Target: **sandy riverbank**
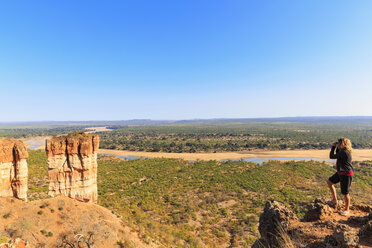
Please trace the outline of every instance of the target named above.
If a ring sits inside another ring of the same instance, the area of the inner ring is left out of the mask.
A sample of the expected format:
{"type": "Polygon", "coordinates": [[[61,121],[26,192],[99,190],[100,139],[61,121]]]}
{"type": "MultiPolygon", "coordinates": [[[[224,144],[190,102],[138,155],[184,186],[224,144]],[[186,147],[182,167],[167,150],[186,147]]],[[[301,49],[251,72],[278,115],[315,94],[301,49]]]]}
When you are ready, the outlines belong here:
{"type": "MultiPolygon", "coordinates": [[[[210,153],[174,153],[152,152],[140,152],[119,150],[99,149],[98,153],[103,154],[107,154],[123,156],[143,157],[154,158],[179,158],[187,160],[229,160],[227,159],[235,160],[243,158],[267,157],[294,158],[314,158],[325,159],[329,158],[329,150],[292,150],[270,151],[257,150],[253,151],[239,152],[232,152],[210,153]]],[[[372,160],[372,149],[355,149],[353,153],[353,160],[356,161],[372,160]]]]}
{"type": "Polygon", "coordinates": [[[85,128],[86,131],[84,132],[89,133],[103,132],[112,131],[112,129],[107,129],[106,125],[105,127],[93,127],[85,128]]]}
{"type": "MultiPolygon", "coordinates": [[[[282,158],[308,158],[329,159],[329,149],[325,150],[285,150],[273,151],[257,150],[237,152],[226,152],[210,153],[206,152],[202,153],[175,153],[153,152],[143,152],[119,150],[99,149],[98,153],[103,154],[138,157],[155,158],[179,158],[187,160],[235,160],[243,158],[256,158],[258,157],[263,158],[267,157],[282,158]]],[[[40,136],[42,137],[37,137],[22,139],[28,148],[39,150],[40,149],[45,149],[45,140],[51,138],[50,136],[40,136]]],[[[372,160],[372,149],[354,149],[353,154],[353,161],[359,161],[372,160]]]]}
{"type": "Polygon", "coordinates": [[[39,136],[37,137],[33,137],[29,138],[21,139],[25,144],[28,149],[36,150],[40,150],[45,149],[45,140],[48,139],[53,138],[50,136],[39,136]]]}

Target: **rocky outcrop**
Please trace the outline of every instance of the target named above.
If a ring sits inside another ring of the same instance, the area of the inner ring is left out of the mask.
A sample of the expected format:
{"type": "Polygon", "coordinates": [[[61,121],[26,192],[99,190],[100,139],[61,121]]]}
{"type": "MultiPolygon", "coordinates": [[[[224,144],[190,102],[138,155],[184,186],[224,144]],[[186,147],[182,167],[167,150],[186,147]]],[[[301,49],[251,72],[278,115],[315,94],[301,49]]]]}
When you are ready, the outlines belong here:
{"type": "Polygon", "coordinates": [[[363,228],[360,228],[358,236],[359,235],[361,238],[368,237],[372,238],[372,214],[370,214],[369,219],[370,219],[366,224],[361,227],[363,228]]]}
{"type": "Polygon", "coordinates": [[[48,159],[48,164],[49,170],[48,174],[49,178],[49,195],[53,197],[60,194],[85,202],[97,202],[97,152],[99,145],[99,137],[100,136],[82,133],[73,133],[66,136],[56,137],[46,141],[46,151],[48,159]]]}
{"type": "Polygon", "coordinates": [[[14,140],[6,138],[1,138],[0,141],[0,196],[7,197],[12,196],[16,197],[20,199],[27,200],[27,192],[28,170],[27,163],[28,153],[26,147],[22,141],[14,140]]]}
{"type": "Polygon", "coordinates": [[[294,214],[289,210],[285,207],[283,203],[275,201],[268,201],[265,206],[263,214],[260,215],[259,224],[259,231],[262,238],[256,242],[252,247],[260,247],[264,246],[264,247],[268,246],[273,247],[280,247],[280,244],[284,242],[285,237],[282,236],[287,232],[290,220],[296,218],[294,214]]]}
{"type": "Polygon", "coordinates": [[[336,229],[332,235],[328,235],[325,239],[325,244],[328,244],[337,247],[346,247],[344,248],[352,247],[356,247],[358,246],[359,238],[358,234],[353,228],[349,227],[346,225],[340,225],[340,227],[336,229]]]}
{"type": "Polygon", "coordinates": [[[284,204],[274,201],[270,201],[266,203],[264,211],[260,216],[259,227],[261,238],[254,243],[253,248],[264,248],[295,247],[317,248],[321,247],[328,248],[336,247],[341,248],[362,247],[366,244],[371,244],[372,232],[372,214],[370,206],[362,205],[361,206],[355,205],[350,209],[350,215],[346,217],[339,215],[340,208],[335,209],[321,199],[316,199],[313,204],[309,204],[308,211],[304,217],[304,221],[299,221],[296,217],[284,204]]]}
{"type": "Polygon", "coordinates": [[[333,211],[329,205],[325,204],[324,203],[321,199],[315,199],[314,203],[313,203],[308,206],[308,210],[304,218],[306,222],[307,221],[316,221],[325,219],[332,214],[333,211]]]}

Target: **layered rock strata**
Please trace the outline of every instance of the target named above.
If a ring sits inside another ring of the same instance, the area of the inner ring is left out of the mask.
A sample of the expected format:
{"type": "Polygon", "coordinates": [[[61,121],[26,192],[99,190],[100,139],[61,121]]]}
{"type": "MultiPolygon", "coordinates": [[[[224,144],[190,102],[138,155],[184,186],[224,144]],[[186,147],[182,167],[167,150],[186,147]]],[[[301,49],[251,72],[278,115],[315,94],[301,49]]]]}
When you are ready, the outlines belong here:
{"type": "Polygon", "coordinates": [[[100,136],[82,133],[74,133],[66,136],[56,137],[46,141],[46,151],[48,159],[48,165],[49,169],[48,173],[49,179],[49,195],[53,197],[57,195],[64,195],[77,200],[87,202],[97,202],[97,152],[99,145],[99,137],[100,136]]]}
{"type": "Polygon", "coordinates": [[[6,197],[13,196],[20,199],[27,200],[27,191],[28,171],[27,162],[28,154],[27,149],[23,142],[18,140],[14,140],[6,138],[0,138],[0,196],[6,197]]]}

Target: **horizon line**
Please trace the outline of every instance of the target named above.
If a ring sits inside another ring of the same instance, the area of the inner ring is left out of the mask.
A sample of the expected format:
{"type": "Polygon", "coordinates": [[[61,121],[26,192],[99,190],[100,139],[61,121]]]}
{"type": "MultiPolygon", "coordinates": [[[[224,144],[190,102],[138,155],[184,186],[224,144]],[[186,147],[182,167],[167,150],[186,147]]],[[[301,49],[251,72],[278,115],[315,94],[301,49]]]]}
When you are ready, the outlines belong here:
{"type": "Polygon", "coordinates": [[[309,116],[291,116],[269,117],[256,117],[228,118],[224,117],[214,118],[201,118],[179,119],[160,119],[142,118],[124,119],[120,119],[114,120],[116,119],[86,120],[38,120],[12,121],[0,122],[0,124],[5,124],[28,123],[47,123],[45,122],[54,123],[66,123],[97,122],[114,122],[137,121],[166,121],[170,122],[189,121],[197,121],[220,120],[248,120],[271,119],[280,119],[311,118],[372,118],[372,116],[368,115],[358,115],[352,116],[354,115],[340,116],[331,116],[326,115],[322,116],[311,115],[309,116]]]}

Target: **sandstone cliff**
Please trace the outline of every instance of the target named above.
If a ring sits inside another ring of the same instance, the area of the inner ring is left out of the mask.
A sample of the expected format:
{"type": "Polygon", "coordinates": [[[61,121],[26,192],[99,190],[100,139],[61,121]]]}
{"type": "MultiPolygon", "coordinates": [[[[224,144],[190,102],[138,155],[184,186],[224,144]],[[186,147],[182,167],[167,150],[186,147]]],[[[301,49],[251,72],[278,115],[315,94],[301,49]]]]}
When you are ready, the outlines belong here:
{"type": "Polygon", "coordinates": [[[48,165],[49,169],[48,173],[49,179],[49,195],[53,197],[60,194],[85,202],[97,202],[97,152],[99,144],[99,137],[100,136],[82,133],[75,133],[65,136],[57,137],[46,141],[46,151],[48,158],[48,165]]]}
{"type": "Polygon", "coordinates": [[[350,215],[345,217],[340,215],[341,207],[335,209],[321,199],[316,199],[314,203],[308,205],[308,210],[303,221],[298,220],[294,213],[282,203],[274,201],[270,201],[266,203],[264,211],[260,216],[259,225],[259,231],[262,237],[255,242],[252,248],[292,248],[296,247],[317,248],[344,248],[361,247],[366,248],[372,247],[372,206],[364,205],[353,205],[350,210],[350,215]]]}
{"type": "Polygon", "coordinates": [[[22,141],[14,140],[6,138],[0,138],[0,196],[6,197],[11,196],[16,197],[20,199],[27,200],[27,188],[28,172],[27,161],[28,155],[26,147],[22,141]]]}

